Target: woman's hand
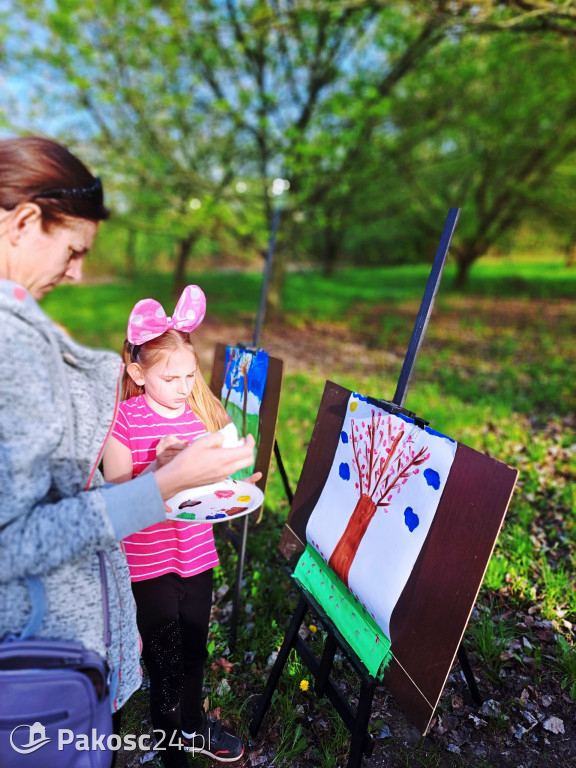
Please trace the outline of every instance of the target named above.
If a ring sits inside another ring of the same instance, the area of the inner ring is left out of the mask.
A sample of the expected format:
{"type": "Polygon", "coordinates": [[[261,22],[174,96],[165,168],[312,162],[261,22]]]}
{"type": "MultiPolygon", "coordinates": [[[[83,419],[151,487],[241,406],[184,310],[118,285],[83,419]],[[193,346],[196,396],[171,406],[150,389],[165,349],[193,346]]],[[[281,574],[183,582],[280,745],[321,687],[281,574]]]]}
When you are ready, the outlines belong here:
{"type": "Polygon", "coordinates": [[[179,453],[189,445],[189,441],[180,439],[174,435],[166,435],[160,439],[156,447],[156,460],[158,468],[166,465],[179,453]]]}
{"type": "Polygon", "coordinates": [[[263,477],[262,472],[256,472],[249,477],[243,478],[243,482],[252,483],[250,484],[255,484],[263,477]]]}
{"type": "Polygon", "coordinates": [[[192,444],[181,450],[165,465],[159,468],[155,474],[162,497],[166,499],[187,488],[215,483],[220,481],[237,471],[251,465],[254,461],[255,442],[252,435],[248,435],[240,446],[232,448],[222,448],[223,436],[218,433],[214,433],[196,440],[192,444]]]}

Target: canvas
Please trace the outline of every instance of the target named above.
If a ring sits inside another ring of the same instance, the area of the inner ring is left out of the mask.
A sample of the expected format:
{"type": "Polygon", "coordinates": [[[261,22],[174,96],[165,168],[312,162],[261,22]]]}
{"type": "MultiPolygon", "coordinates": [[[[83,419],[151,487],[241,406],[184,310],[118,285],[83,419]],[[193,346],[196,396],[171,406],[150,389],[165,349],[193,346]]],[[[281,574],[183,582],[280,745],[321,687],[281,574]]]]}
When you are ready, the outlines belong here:
{"type": "Polygon", "coordinates": [[[360,602],[388,638],[391,613],[409,577],[431,525],[455,454],[456,442],[428,428],[421,428],[406,417],[392,415],[356,393],[351,393],[344,423],[328,479],[305,529],[307,539],[360,602]]]}
{"type": "MultiPolygon", "coordinates": [[[[221,392],[221,400],[231,420],[236,425],[240,438],[252,434],[258,447],[260,439],[260,411],[266,385],[268,370],[268,354],[263,350],[252,351],[236,347],[226,347],[225,367],[221,392]]],[[[250,476],[255,470],[253,465],[234,474],[234,478],[239,479],[250,476]]]]}

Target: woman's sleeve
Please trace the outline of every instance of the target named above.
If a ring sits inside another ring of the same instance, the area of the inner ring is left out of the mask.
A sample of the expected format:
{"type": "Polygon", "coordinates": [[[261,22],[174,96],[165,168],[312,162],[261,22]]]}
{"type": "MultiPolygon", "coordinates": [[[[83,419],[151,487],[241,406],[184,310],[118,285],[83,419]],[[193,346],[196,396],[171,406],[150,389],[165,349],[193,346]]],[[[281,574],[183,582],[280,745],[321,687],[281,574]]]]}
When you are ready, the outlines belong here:
{"type": "MultiPolygon", "coordinates": [[[[106,547],[128,534],[165,519],[164,506],[153,473],[119,486],[80,492],[76,495],[62,499],[57,497],[53,483],[55,467],[53,456],[65,437],[65,417],[56,405],[53,379],[47,363],[49,359],[48,342],[42,334],[11,314],[1,312],[2,333],[0,340],[0,582],[30,574],[43,574],[64,563],[80,557],[86,552],[106,547]]],[[[76,457],[62,459],[56,470],[80,475],[76,457]]]]}

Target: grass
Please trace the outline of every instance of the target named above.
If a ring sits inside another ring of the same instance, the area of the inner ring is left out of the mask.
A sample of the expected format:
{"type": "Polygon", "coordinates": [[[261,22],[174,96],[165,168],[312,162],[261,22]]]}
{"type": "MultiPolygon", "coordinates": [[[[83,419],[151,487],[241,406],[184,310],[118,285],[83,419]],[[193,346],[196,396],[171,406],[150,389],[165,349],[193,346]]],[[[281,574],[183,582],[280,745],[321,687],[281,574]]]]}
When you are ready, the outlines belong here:
{"type": "MultiPolygon", "coordinates": [[[[558,638],[551,655],[532,637],[533,650],[521,652],[535,682],[552,679],[572,699],[576,698],[576,654],[569,626],[576,626],[576,522],[574,513],[576,478],[575,393],[576,271],[565,268],[560,259],[515,259],[480,262],[474,269],[468,289],[463,295],[450,290],[453,268],[448,266],[411,384],[408,407],[427,418],[433,427],[520,469],[519,482],[482,587],[478,609],[468,629],[469,645],[495,683],[504,665],[500,653],[514,640],[516,615],[530,612],[543,621],[550,621],[558,638]]],[[[339,357],[329,376],[347,388],[391,399],[429,270],[422,265],[384,269],[346,269],[327,280],[315,271],[288,274],[284,297],[287,310],[284,329],[302,337],[303,348],[311,328],[334,331],[334,339],[353,338],[363,350],[361,356],[339,357]]],[[[255,696],[262,690],[270,655],[280,645],[285,625],[296,604],[296,595],[277,545],[288,510],[280,475],[273,461],[267,493],[267,512],[258,528],[250,532],[243,598],[248,605],[237,646],[231,654],[226,644],[230,594],[215,605],[210,637],[211,662],[224,656],[236,665],[228,675],[217,665],[206,673],[206,693],[210,710],[220,707],[245,739],[255,696]]],[[[345,762],[350,737],[324,701],[298,686],[309,675],[294,659],[280,680],[277,696],[267,718],[267,739],[275,767],[303,764],[329,768],[345,762]]],[[[78,339],[90,345],[119,349],[123,341],[126,319],[133,304],[145,295],[160,299],[169,312],[173,304],[169,274],[143,274],[135,283],[123,281],[60,288],[44,299],[45,309],[78,339]]],[[[320,364],[293,368],[284,376],[277,435],[293,491],[297,483],[327,374],[320,364]]],[[[244,327],[253,325],[262,276],[252,273],[200,273],[188,275],[206,290],[210,315],[244,327]]],[[[463,765],[461,759],[418,744],[405,750],[405,765],[463,765]]],[[[127,733],[147,728],[147,692],[139,692],[125,709],[127,733]]],[[[219,546],[222,562],[216,578],[219,585],[233,579],[234,557],[229,547],[219,546]]],[[[308,640],[321,647],[321,632],[308,640]]],[[[343,685],[353,685],[342,670],[343,685]]],[[[500,715],[502,729],[508,728],[504,715],[500,715]]],[[[257,741],[254,752],[266,747],[257,741]]]]}
{"type": "Polygon", "coordinates": [[[559,673],[561,687],[566,690],[573,701],[576,701],[576,649],[562,635],[558,639],[558,647],[556,659],[553,664],[554,668],[559,673]]]}

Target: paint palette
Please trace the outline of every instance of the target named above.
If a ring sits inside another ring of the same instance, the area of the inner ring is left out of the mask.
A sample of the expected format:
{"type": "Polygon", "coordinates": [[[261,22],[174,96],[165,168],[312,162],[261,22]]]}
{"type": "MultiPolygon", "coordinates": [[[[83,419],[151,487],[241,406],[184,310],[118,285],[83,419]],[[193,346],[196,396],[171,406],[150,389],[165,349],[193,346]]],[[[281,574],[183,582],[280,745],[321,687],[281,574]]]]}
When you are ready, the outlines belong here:
{"type": "Polygon", "coordinates": [[[261,506],[264,499],[264,494],[258,487],[245,481],[227,478],[219,483],[188,489],[177,494],[166,502],[171,511],[167,515],[169,519],[212,524],[223,522],[249,514],[261,506]]]}

